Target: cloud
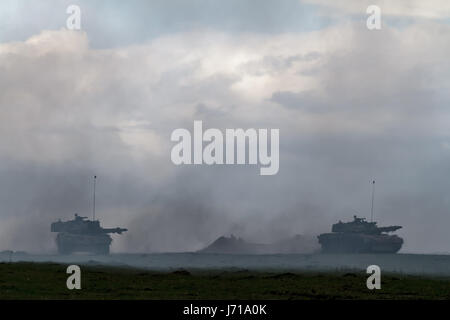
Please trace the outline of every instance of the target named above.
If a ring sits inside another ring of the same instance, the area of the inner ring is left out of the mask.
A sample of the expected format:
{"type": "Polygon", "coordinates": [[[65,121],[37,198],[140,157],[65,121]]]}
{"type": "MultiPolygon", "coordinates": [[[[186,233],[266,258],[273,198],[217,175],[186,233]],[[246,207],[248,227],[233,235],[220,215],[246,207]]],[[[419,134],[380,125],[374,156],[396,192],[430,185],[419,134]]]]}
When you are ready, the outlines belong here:
{"type": "Polygon", "coordinates": [[[431,19],[444,19],[450,17],[450,3],[445,0],[431,0],[427,1],[415,0],[398,0],[394,1],[384,0],[379,0],[375,2],[371,0],[337,0],[332,2],[325,0],[303,0],[302,2],[321,6],[331,12],[332,10],[336,10],[341,13],[345,13],[362,15],[366,15],[366,8],[371,5],[376,5],[380,7],[383,14],[400,17],[415,17],[431,19]]]}
{"type": "Polygon", "coordinates": [[[91,204],[89,179],[94,174],[99,175],[98,214],[105,226],[122,226],[131,229],[126,235],[115,238],[114,250],[138,251],[143,250],[168,251],[195,250],[222,234],[233,233],[253,241],[270,241],[299,233],[317,233],[329,230],[330,224],[357,213],[368,215],[371,178],[377,178],[376,217],[384,224],[404,224],[405,251],[443,251],[448,249],[447,178],[449,152],[442,146],[448,143],[447,112],[449,78],[447,57],[450,50],[447,25],[427,21],[400,29],[390,28],[374,33],[355,23],[345,23],[317,31],[268,34],[247,32],[233,33],[206,29],[165,34],[147,42],[105,49],[91,47],[88,33],[63,30],[41,32],[24,41],[0,43],[0,105],[1,213],[9,223],[0,228],[2,248],[51,251],[54,247],[48,228],[52,220],[70,218],[75,211],[88,216],[91,204]],[[257,167],[225,166],[175,167],[170,160],[170,133],[177,128],[192,128],[193,121],[201,118],[207,128],[280,128],[280,173],[272,177],[259,177],[257,167]],[[427,232],[433,227],[435,237],[431,241],[427,232]]]}
{"type": "Polygon", "coordinates": [[[246,32],[272,34],[284,32],[317,30],[331,23],[329,18],[315,16],[316,6],[303,4],[297,0],[259,0],[257,8],[252,0],[230,0],[226,1],[214,0],[192,0],[188,2],[181,0],[155,0],[151,1],[139,0],[130,0],[126,2],[118,0],[102,1],[76,0],[67,0],[51,1],[43,3],[31,3],[26,0],[3,0],[0,4],[0,41],[22,41],[43,30],[55,30],[66,26],[67,15],[66,10],[69,5],[78,5],[81,10],[81,26],[83,30],[89,33],[92,46],[96,48],[109,48],[137,44],[171,34],[194,30],[212,29],[232,33],[246,32]]]}

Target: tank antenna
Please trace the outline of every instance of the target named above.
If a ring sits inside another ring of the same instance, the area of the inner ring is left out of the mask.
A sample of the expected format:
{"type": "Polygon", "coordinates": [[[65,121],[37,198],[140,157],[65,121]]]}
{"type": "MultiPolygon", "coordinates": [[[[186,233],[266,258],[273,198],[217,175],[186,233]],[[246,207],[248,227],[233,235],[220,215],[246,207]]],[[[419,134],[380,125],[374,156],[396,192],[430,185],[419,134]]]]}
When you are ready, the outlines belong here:
{"type": "Polygon", "coordinates": [[[95,175],[94,175],[94,181],[93,198],[93,221],[95,221],[95,217],[96,201],[96,180],[97,176],[95,175]]]}
{"type": "Polygon", "coordinates": [[[375,186],[375,180],[373,180],[372,183],[372,191],[371,208],[371,222],[373,222],[373,216],[374,206],[374,202],[375,186]]]}

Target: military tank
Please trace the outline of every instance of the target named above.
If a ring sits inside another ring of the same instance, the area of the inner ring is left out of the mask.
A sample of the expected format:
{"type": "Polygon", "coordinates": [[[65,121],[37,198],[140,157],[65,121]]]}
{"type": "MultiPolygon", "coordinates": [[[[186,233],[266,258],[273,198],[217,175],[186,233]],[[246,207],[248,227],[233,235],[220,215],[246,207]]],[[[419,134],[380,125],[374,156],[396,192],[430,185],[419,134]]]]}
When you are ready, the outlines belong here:
{"type": "Polygon", "coordinates": [[[368,222],[363,218],[359,218],[354,215],[354,220],[350,222],[339,222],[332,225],[331,233],[325,233],[318,236],[318,239],[324,253],[395,253],[399,251],[403,243],[403,239],[395,235],[389,235],[388,232],[393,232],[403,227],[397,226],[378,227],[376,222],[368,222]]]}
{"type": "Polygon", "coordinates": [[[75,252],[84,252],[98,254],[109,254],[110,245],[112,241],[112,239],[109,233],[115,233],[120,234],[128,229],[120,228],[101,228],[99,220],[87,220],[87,217],[82,217],[75,213],[75,217],[73,220],[65,221],[60,220],[51,224],[51,232],[58,232],[56,239],[59,254],[69,254],[75,252]]]}

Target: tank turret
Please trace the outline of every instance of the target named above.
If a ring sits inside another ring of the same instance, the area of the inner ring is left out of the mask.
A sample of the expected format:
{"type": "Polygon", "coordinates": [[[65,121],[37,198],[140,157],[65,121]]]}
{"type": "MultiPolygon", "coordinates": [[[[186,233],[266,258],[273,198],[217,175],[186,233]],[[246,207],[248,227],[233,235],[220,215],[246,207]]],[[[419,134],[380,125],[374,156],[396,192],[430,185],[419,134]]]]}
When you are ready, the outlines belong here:
{"type": "Polygon", "coordinates": [[[340,221],[332,226],[332,232],[360,233],[369,234],[381,234],[384,232],[390,232],[395,231],[403,227],[400,226],[378,227],[376,222],[368,222],[363,218],[359,218],[356,216],[354,216],[354,220],[351,222],[344,223],[340,221]]]}
{"type": "Polygon", "coordinates": [[[403,239],[395,235],[386,234],[402,228],[401,226],[396,226],[378,227],[376,222],[368,222],[363,218],[359,218],[354,215],[354,220],[350,222],[339,222],[332,225],[331,233],[322,234],[318,236],[319,242],[321,244],[323,252],[340,253],[395,253],[399,251],[403,243],[403,239]]]}
{"type": "Polygon", "coordinates": [[[51,224],[51,232],[58,232],[56,239],[59,254],[69,254],[75,252],[86,252],[100,254],[108,254],[112,239],[109,233],[120,233],[127,231],[127,229],[121,228],[101,228],[99,220],[89,220],[85,217],[82,217],[75,213],[75,217],[73,220],[65,221],[60,220],[51,224]]]}

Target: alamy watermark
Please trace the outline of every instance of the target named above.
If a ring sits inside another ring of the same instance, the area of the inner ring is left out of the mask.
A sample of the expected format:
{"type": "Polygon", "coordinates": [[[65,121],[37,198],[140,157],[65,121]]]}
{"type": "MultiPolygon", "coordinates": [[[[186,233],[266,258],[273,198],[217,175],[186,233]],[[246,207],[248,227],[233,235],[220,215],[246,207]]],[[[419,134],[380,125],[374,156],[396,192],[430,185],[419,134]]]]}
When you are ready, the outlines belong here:
{"type": "Polygon", "coordinates": [[[370,265],[369,267],[368,265],[366,272],[371,275],[367,278],[366,285],[369,290],[377,289],[381,289],[381,270],[379,266],[377,265],[370,265]]]}
{"type": "Polygon", "coordinates": [[[270,129],[270,144],[268,139],[269,129],[226,129],[224,134],[218,129],[211,128],[203,131],[203,125],[202,121],[194,121],[193,136],[189,130],[183,128],[175,129],[171,135],[171,141],[178,142],[172,149],[171,154],[171,159],[173,163],[177,165],[186,164],[205,164],[209,165],[218,164],[239,164],[260,165],[260,175],[274,175],[278,173],[279,167],[279,129],[270,129]],[[207,143],[205,147],[203,143],[207,143]]]}
{"type": "Polygon", "coordinates": [[[375,5],[371,5],[367,7],[366,12],[368,14],[370,14],[366,21],[366,25],[369,30],[380,30],[381,28],[381,10],[379,6],[375,5]]]}
{"type": "Polygon", "coordinates": [[[81,28],[81,10],[79,6],[77,5],[71,5],[67,7],[66,12],[69,16],[66,21],[66,25],[67,29],[72,30],[80,30],[81,28]]]}
{"type": "Polygon", "coordinates": [[[66,285],[69,290],[71,290],[75,289],[80,290],[81,288],[81,270],[79,266],[77,265],[71,265],[67,267],[66,273],[71,275],[67,278],[66,285]]]}

